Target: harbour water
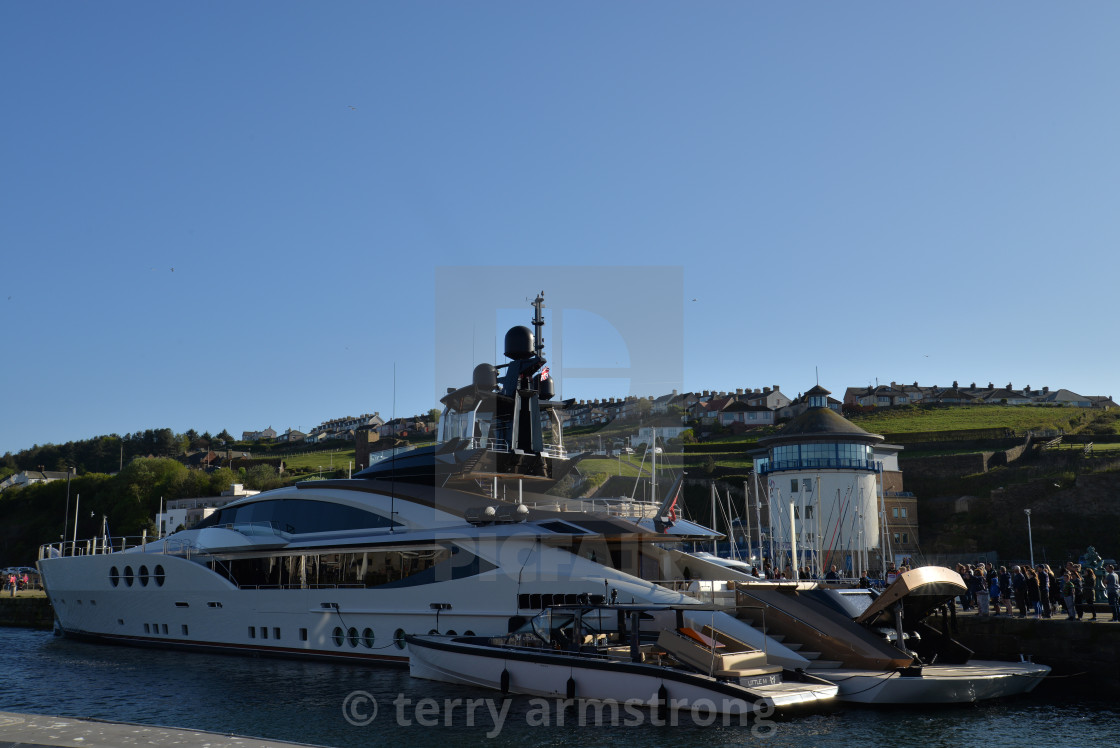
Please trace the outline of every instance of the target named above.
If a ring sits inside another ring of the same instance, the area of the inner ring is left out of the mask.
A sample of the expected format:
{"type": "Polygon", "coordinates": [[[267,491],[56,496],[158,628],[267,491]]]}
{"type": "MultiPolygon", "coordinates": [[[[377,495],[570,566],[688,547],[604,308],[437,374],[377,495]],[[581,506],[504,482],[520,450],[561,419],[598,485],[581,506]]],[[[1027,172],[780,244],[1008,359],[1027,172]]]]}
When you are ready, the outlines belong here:
{"type": "Polygon", "coordinates": [[[1114,745],[1120,740],[1120,715],[1110,694],[1094,694],[1084,686],[1072,691],[1066,683],[1045,683],[1029,696],[975,705],[881,709],[840,704],[789,718],[759,720],[747,724],[715,718],[711,725],[681,715],[676,724],[659,724],[654,711],[558,707],[553,703],[411,679],[406,669],[200,654],[89,644],[54,637],[50,632],[22,629],[0,629],[0,710],[102,719],[201,729],[329,746],[444,746],[450,743],[502,746],[689,746],[744,745],[857,747],[876,745],[973,746],[977,748],[1034,743],[1055,746],[1114,745]]]}

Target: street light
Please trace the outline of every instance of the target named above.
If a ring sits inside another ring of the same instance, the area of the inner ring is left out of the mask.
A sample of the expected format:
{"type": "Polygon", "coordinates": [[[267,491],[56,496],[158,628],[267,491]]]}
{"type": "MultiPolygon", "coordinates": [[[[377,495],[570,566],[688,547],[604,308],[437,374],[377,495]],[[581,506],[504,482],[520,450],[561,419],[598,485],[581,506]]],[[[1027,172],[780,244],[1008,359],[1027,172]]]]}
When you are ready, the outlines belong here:
{"type": "Polygon", "coordinates": [[[1031,516],[1031,509],[1023,509],[1027,518],[1028,528],[1028,535],[1030,554],[1030,560],[1031,568],[1034,568],[1033,541],[1030,518],[1031,516]]]}

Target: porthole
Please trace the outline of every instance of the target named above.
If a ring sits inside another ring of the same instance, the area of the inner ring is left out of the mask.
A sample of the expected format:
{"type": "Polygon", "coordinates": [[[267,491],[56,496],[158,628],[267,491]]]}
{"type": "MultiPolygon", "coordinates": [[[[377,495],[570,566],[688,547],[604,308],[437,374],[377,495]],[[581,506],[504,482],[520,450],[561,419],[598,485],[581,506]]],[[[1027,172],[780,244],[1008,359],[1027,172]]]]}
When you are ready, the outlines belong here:
{"type": "Polygon", "coordinates": [[[429,630],[428,635],[439,635],[439,633],[436,629],[433,629],[429,630]]]}
{"type": "Polygon", "coordinates": [[[165,578],[165,574],[164,569],[161,565],[157,565],[154,570],[153,577],[152,577],[157,586],[163,586],[165,578]]]}
{"type": "Polygon", "coordinates": [[[120,576],[117,567],[113,566],[110,570],[109,577],[112,586],[115,587],[119,586],[120,576]]]}
{"type": "Polygon", "coordinates": [[[471,630],[467,630],[464,632],[464,636],[468,636],[471,637],[475,636],[475,633],[471,630]]]}
{"type": "Polygon", "coordinates": [[[148,585],[149,577],[148,569],[146,566],[142,565],[139,569],[138,579],[142,587],[148,585]]]}
{"type": "Polygon", "coordinates": [[[132,568],[129,566],[125,566],[124,571],[123,577],[127,587],[128,586],[131,587],[133,585],[134,575],[132,568]]]}
{"type": "Polygon", "coordinates": [[[341,647],[344,641],[344,633],[342,627],[335,627],[332,633],[332,637],[335,645],[341,647]]]}
{"type": "Polygon", "coordinates": [[[359,642],[359,636],[358,631],[355,627],[350,627],[347,633],[348,641],[351,647],[357,647],[359,642]]]}
{"type": "Polygon", "coordinates": [[[371,649],[374,647],[374,642],[375,640],[373,630],[367,627],[362,631],[362,642],[365,647],[371,649]]]}
{"type": "Polygon", "coordinates": [[[397,648],[403,650],[406,645],[405,636],[405,632],[401,629],[397,629],[394,633],[394,642],[397,648]]]}
{"type": "Polygon", "coordinates": [[[455,631],[456,630],[448,630],[445,635],[450,636],[455,636],[457,635],[455,631]]]}

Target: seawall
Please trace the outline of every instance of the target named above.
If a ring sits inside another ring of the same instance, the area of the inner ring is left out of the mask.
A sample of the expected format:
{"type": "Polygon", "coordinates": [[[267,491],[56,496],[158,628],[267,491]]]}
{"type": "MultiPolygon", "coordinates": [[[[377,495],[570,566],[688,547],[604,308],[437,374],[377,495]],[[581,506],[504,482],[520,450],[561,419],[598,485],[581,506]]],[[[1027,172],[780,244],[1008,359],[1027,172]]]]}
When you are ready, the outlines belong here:
{"type": "Polygon", "coordinates": [[[48,629],[53,628],[54,616],[53,611],[47,596],[24,596],[10,597],[4,594],[0,599],[0,626],[48,629]]]}

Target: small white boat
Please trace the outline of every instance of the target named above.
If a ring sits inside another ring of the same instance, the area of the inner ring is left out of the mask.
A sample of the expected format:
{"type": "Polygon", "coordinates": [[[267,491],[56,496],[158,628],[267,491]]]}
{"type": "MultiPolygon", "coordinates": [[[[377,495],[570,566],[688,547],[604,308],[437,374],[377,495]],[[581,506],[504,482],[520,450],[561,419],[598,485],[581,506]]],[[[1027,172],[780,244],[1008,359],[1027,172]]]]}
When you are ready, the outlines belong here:
{"type": "Polygon", "coordinates": [[[699,711],[731,715],[769,714],[778,709],[826,702],[836,696],[839,687],[823,679],[770,664],[765,653],[706,625],[700,632],[685,625],[684,612],[697,606],[588,605],[547,608],[517,631],[504,637],[408,636],[410,674],[415,677],[534,696],[568,699],[590,699],[678,711],[699,711]]]}
{"type": "Polygon", "coordinates": [[[840,701],[874,704],[934,704],[967,703],[1031,692],[1050,672],[1050,666],[1025,660],[1007,662],[972,659],[972,651],[954,639],[948,621],[935,628],[929,615],[966,589],[959,573],[940,567],[921,567],[905,572],[878,596],[864,589],[836,589],[827,585],[748,583],[737,585],[739,609],[746,615],[756,615],[753,610],[765,608],[765,626],[769,636],[780,636],[783,644],[797,648],[797,654],[811,658],[806,671],[838,685],[840,701]]]}

